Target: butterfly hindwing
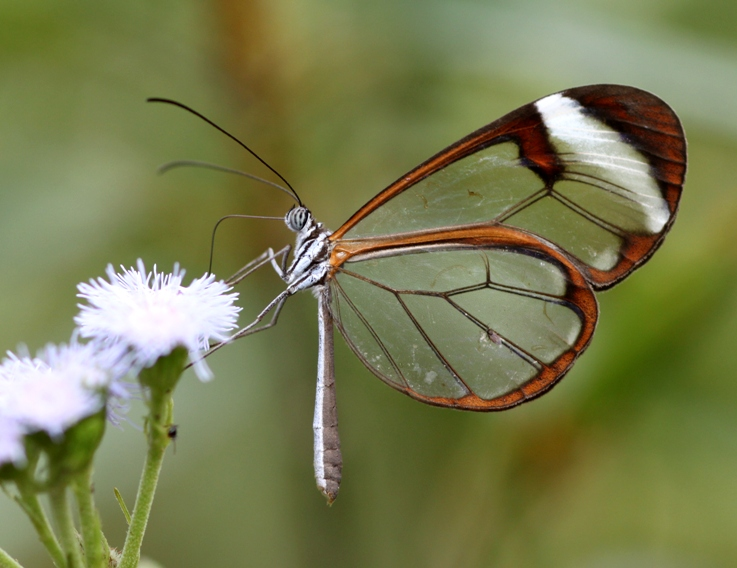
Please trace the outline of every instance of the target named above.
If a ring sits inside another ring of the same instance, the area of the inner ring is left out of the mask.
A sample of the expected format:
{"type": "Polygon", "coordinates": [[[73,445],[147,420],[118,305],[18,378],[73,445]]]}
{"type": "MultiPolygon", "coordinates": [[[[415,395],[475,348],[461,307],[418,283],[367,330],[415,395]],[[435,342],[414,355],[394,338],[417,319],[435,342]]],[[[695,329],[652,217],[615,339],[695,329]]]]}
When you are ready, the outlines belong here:
{"type": "Polygon", "coordinates": [[[595,327],[597,307],[592,289],[577,268],[557,247],[523,231],[511,228],[481,226],[441,232],[418,233],[386,240],[352,241],[337,245],[332,256],[334,271],[330,281],[333,313],[338,326],[351,348],[367,367],[391,386],[425,403],[474,410],[491,410],[507,408],[541,394],[561,378],[587,345],[595,327]]]}

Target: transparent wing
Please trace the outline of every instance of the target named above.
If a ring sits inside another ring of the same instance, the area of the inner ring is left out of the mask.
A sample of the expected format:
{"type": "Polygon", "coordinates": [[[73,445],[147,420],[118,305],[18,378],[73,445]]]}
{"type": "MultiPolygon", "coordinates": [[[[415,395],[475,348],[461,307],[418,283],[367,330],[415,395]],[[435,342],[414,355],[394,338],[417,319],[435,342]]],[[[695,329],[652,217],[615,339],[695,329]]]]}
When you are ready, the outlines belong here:
{"type": "Polygon", "coordinates": [[[332,235],[332,241],[386,236],[401,231],[440,229],[477,223],[499,223],[524,228],[558,245],[577,259],[594,288],[607,288],[623,278],[652,254],[668,231],[676,214],[686,167],[686,145],[681,124],[671,108],[655,96],[629,86],[597,85],[567,90],[526,105],[450,146],[381,192],[332,235]]]}
{"type": "Polygon", "coordinates": [[[333,316],[340,331],[362,362],[389,385],[425,403],[474,410],[504,409],[540,395],[557,382],[589,343],[597,318],[597,304],[587,280],[561,250],[523,231],[504,227],[478,227],[471,229],[415,234],[400,241],[394,240],[341,243],[333,252],[334,271],[330,280],[333,316]]]}

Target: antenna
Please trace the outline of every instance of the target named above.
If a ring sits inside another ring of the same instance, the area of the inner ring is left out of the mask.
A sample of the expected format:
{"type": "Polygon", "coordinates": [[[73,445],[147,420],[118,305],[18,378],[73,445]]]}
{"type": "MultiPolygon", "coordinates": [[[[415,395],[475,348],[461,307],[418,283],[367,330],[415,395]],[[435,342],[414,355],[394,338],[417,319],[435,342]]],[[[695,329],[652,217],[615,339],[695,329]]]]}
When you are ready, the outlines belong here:
{"type": "Polygon", "coordinates": [[[181,108],[196,116],[233,140],[258,160],[284,182],[292,193],[299,206],[303,205],[297,193],[288,181],[278,172],[250,148],[236,137],[200,113],[182,103],[170,99],[153,97],[147,99],[147,102],[156,102],[168,104],[181,108]]]}
{"type": "Polygon", "coordinates": [[[158,169],[159,174],[163,174],[178,167],[199,167],[239,175],[275,188],[284,192],[299,203],[294,193],[288,189],[278,184],[260,177],[238,170],[211,163],[193,160],[178,160],[162,164],[158,169]]]}

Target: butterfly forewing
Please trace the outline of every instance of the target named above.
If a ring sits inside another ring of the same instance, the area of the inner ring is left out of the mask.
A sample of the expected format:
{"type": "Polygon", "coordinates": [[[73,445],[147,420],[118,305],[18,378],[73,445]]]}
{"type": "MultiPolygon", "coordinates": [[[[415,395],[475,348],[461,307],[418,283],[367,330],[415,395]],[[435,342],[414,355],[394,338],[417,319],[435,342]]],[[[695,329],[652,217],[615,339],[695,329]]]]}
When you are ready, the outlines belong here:
{"type": "Polygon", "coordinates": [[[377,195],[332,236],[332,240],[386,236],[400,228],[404,231],[441,229],[475,223],[502,224],[524,228],[558,245],[579,262],[595,289],[612,285],[649,257],[657,247],[674,219],[685,172],[686,148],[681,125],[673,111],[656,96],[631,87],[601,85],[577,88],[551,95],[523,107],[477,131],[433,157],[377,195]]]}
{"type": "Polygon", "coordinates": [[[518,230],[501,227],[477,227],[445,232],[417,233],[389,240],[343,241],[333,252],[335,271],[331,279],[332,310],[341,333],[364,364],[391,386],[427,403],[470,409],[488,410],[505,408],[541,394],[565,373],[579,352],[585,348],[593,332],[597,311],[595,299],[587,282],[571,262],[551,244],[518,230]]]}

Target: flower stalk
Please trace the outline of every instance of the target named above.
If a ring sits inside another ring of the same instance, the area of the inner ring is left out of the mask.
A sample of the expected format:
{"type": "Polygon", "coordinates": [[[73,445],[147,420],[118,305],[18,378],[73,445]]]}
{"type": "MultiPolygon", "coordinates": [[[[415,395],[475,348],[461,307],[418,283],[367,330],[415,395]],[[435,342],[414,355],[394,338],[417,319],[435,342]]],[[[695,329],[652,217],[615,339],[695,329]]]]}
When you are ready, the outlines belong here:
{"type": "Polygon", "coordinates": [[[22,568],[22,566],[6,552],[0,548],[0,568],[22,568]]]}
{"type": "Polygon", "coordinates": [[[60,544],[53,530],[47,515],[41,504],[35,487],[33,481],[22,475],[15,481],[19,494],[15,499],[29,518],[34,527],[41,542],[44,546],[57,567],[62,567],[66,566],[66,561],[64,553],[60,544]]]}
{"type": "Polygon", "coordinates": [[[66,485],[59,487],[52,487],[49,491],[49,497],[53,516],[58,529],[65,560],[64,566],[70,568],[84,568],[84,563],[82,557],[82,549],[75,530],[71,507],[68,497],[68,489],[66,485]]]}
{"type": "Polygon", "coordinates": [[[92,477],[92,466],[90,465],[73,481],[72,486],[78,507],[82,539],[84,546],[87,568],[107,568],[110,555],[109,545],[103,534],[99,515],[94,503],[92,477]]]}
{"type": "Polygon", "coordinates": [[[140,550],[151,509],[166,449],[171,440],[167,433],[173,417],[173,407],[172,392],[184,369],[188,354],[185,348],[176,348],[170,355],[160,358],[154,366],[143,370],[139,377],[141,384],[149,389],[149,395],[147,401],[149,412],[146,423],[148,450],[130,523],[119,567],[124,568],[137,568],[140,558],[140,550]]]}

